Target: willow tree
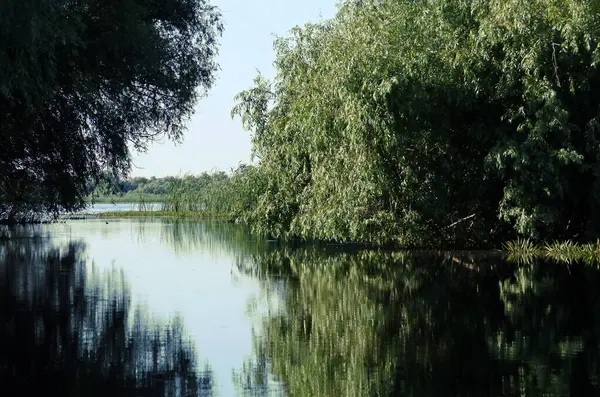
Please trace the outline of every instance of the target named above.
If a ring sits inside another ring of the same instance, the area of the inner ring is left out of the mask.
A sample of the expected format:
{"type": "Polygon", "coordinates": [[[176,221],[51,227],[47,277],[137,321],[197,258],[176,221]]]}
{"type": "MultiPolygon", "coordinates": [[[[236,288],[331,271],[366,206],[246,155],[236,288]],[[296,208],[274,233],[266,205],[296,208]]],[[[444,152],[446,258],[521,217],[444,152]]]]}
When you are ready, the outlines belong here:
{"type": "Polygon", "coordinates": [[[197,99],[203,96],[213,83],[217,66],[214,61],[218,37],[222,30],[219,11],[205,0],[127,0],[116,2],[93,0],[54,0],[30,2],[7,0],[0,3],[0,30],[3,40],[0,44],[0,157],[0,219],[14,218],[25,210],[51,211],[76,209],[83,205],[86,183],[98,178],[106,168],[116,175],[126,173],[130,166],[130,148],[144,150],[149,141],[165,135],[174,140],[180,140],[187,120],[197,99]]]}
{"type": "Polygon", "coordinates": [[[294,28],[289,37],[276,40],[276,78],[271,82],[259,77],[254,88],[240,93],[233,114],[241,116],[246,128],[252,130],[254,149],[269,182],[253,211],[255,228],[277,236],[409,245],[441,244],[479,244],[516,234],[537,238],[596,237],[600,221],[598,211],[598,112],[600,100],[593,90],[599,80],[600,2],[577,0],[518,0],[432,1],[384,0],[343,3],[333,20],[294,28]]]}

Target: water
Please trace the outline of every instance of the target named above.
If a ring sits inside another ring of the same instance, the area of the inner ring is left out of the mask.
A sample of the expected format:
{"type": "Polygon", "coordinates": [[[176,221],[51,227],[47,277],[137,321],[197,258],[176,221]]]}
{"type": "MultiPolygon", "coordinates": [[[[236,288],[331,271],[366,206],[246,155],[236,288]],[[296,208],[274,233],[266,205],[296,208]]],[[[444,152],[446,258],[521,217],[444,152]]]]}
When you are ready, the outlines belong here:
{"type": "MultiPolygon", "coordinates": [[[[86,208],[81,212],[88,214],[95,214],[105,212],[128,211],[135,211],[139,210],[139,204],[135,203],[95,203],[86,208]]],[[[161,209],[162,205],[161,203],[144,203],[144,211],[157,211],[161,209]]]]}
{"type": "Polygon", "coordinates": [[[193,395],[213,396],[599,396],[600,348],[600,273],[590,266],[537,263],[520,266],[488,253],[398,253],[349,251],[333,246],[291,247],[251,237],[243,227],[226,223],[117,219],[80,221],[12,229],[10,241],[0,245],[0,395],[125,396],[193,395]]]}

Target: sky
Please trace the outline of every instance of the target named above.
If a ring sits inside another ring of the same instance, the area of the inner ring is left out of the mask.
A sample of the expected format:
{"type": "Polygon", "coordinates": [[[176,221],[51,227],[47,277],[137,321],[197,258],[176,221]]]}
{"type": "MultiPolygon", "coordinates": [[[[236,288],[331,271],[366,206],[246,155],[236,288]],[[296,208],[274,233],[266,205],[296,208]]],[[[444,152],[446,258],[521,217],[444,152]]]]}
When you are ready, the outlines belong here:
{"type": "Polygon", "coordinates": [[[225,29],[220,41],[219,54],[217,61],[220,66],[215,84],[206,97],[200,100],[195,108],[195,113],[190,119],[183,143],[176,145],[166,139],[151,144],[146,153],[133,153],[133,164],[131,176],[155,176],[159,177],[189,173],[197,174],[204,171],[219,170],[228,171],[241,163],[248,163],[250,159],[250,133],[243,130],[239,118],[231,119],[230,113],[234,103],[233,96],[243,90],[251,87],[258,70],[267,78],[272,78],[274,74],[273,62],[274,58],[273,43],[275,36],[287,36],[290,29],[297,25],[332,18],[336,11],[336,0],[212,0],[212,4],[220,8],[225,29]]]}

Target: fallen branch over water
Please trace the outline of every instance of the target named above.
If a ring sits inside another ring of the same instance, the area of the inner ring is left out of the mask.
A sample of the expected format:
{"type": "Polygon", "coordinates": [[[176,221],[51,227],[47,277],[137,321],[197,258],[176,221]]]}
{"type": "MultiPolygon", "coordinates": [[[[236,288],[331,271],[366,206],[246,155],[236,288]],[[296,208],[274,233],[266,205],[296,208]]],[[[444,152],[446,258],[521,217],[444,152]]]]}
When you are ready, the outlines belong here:
{"type": "Polygon", "coordinates": [[[460,219],[453,223],[443,228],[444,230],[455,226],[460,223],[475,217],[476,215],[477,214],[472,214],[468,216],[460,219]]]}

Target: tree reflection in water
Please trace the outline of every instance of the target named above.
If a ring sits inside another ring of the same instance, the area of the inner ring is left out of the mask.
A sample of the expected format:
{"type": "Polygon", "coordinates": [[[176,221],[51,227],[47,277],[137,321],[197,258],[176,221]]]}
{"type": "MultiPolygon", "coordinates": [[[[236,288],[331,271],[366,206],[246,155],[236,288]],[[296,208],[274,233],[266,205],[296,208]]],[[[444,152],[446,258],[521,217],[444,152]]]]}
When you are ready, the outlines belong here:
{"type": "MultiPolygon", "coordinates": [[[[524,266],[507,263],[500,257],[457,256],[450,253],[421,255],[388,252],[328,253],[318,249],[285,249],[257,256],[255,260],[266,280],[273,274],[288,274],[283,309],[264,320],[255,342],[256,355],[285,386],[289,396],[550,396],[599,396],[600,352],[600,271],[585,265],[567,267],[549,263],[535,263],[524,266]]],[[[264,365],[246,367],[239,378],[258,391],[265,377],[264,365]]]]}
{"type": "MultiPolygon", "coordinates": [[[[273,395],[334,397],[393,396],[600,396],[600,272],[594,267],[575,264],[568,266],[540,262],[510,263],[501,258],[459,253],[414,254],[340,249],[334,252],[319,246],[299,248],[249,238],[244,230],[230,224],[169,222],[160,230],[163,243],[182,255],[204,250],[229,252],[238,272],[262,281],[264,294],[276,302],[264,318],[258,315],[253,354],[244,365],[235,368],[232,375],[238,395],[259,396],[273,395]]],[[[154,323],[142,308],[133,305],[122,273],[99,274],[86,262],[84,246],[52,247],[42,240],[31,238],[0,243],[0,395],[54,394],[70,396],[212,395],[214,378],[210,368],[198,371],[193,348],[187,341],[181,319],[176,317],[167,324],[154,323]]]]}
{"type": "Polygon", "coordinates": [[[139,306],[132,312],[131,297],[122,273],[115,271],[100,275],[92,266],[86,266],[84,243],[72,243],[64,247],[51,246],[49,242],[38,239],[23,239],[0,245],[0,376],[2,380],[0,395],[121,396],[213,396],[213,375],[210,367],[198,370],[194,348],[185,336],[182,319],[177,317],[166,323],[154,321],[139,306]]]}

